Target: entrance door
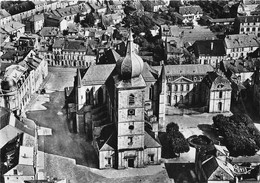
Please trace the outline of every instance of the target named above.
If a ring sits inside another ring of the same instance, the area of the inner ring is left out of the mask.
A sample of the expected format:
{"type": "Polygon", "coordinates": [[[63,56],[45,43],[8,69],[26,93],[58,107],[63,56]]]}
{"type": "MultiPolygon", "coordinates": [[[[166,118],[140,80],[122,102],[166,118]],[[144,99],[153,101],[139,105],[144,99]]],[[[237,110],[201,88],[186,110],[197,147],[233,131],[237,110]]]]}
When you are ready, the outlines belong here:
{"type": "Polygon", "coordinates": [[[132,158],[130,159],[128,159],[128,167],[134,167],[134,159],[132,158]]]}

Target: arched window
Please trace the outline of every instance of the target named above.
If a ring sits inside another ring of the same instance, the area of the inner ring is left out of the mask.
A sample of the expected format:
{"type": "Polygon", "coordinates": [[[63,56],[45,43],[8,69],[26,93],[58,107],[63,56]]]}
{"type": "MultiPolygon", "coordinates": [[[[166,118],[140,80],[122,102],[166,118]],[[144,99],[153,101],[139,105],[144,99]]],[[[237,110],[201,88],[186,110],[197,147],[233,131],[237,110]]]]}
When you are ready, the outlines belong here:
{"type": "Polygon", "coordinates": [[[218,110],[221,111],[222,111],[222,102],[219,102],[218,105],[218,110]]]}
{"type": "Polygon", "coordinates": [[[90,105],[90,93],[89,89],[87,89],[86,94],[86,104],[89,105],[90,105]]]}
{"type": "Polygon", "coordinates": [[[135,103],[135,96],[132,94],[130,94],[129,97],[129,105],[134,105],[135,103]]]}

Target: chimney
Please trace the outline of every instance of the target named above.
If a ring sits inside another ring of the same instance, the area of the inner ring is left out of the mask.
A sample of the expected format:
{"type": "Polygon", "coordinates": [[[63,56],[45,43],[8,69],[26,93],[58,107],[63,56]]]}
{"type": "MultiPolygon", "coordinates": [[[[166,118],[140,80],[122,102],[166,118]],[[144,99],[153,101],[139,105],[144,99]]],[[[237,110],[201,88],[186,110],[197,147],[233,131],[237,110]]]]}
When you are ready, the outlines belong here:
{"type": "Polygon", "coordinates": [[[212,40],[211,45],[211,50],[213,50],[214,44],[212,40]]]}

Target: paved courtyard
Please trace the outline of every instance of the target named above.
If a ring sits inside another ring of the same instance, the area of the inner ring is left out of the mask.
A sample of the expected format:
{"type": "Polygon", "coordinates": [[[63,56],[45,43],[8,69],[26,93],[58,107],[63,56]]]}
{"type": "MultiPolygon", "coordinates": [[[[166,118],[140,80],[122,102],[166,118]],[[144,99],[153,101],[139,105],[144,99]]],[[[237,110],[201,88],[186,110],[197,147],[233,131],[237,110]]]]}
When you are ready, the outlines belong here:
{"type": "Polygon", "coordinates": [[[47,79],[47,83],[45,84],[46,94],[42,95],[38,94],[32,99],[31,103],[28,107],[26,114],[28,118],[35,120],[36,124],[43,127],[47,127],[52,129],[52,136],[39,136],[39,149],[47,153],[53,154],[76,159],[77,164],[78,164],[90,167],[97,167],[97,157],[95,152],[90,142],[86,142],[85,137],[74,133],[70,133],[66,116],[66,112],[64,108],[64,86],[73,86],[73,82],[76,71],[75,69],[65,68],[49,68],[49,76],[47,79]]]}
{"type": "Polygon", "coordinates": [[[44,87],[46,90],[46,94],[35,94],[29,106],[28,104],[26,114],[29,119],[35,120],[36,124],[42,127],[52,128],[52,136],[39,136],[39,150],[45,152],[44,165],[47,176],[54,178],[68,178],[72,183],[101,182],[108,182],[119,183],[124,182],[128,183],[137,182],[163,182],[170,182],[164,166],[151,166],[146,169],[138,169],[114,170],[102,170],[96,169],[98,159],[94,150],[90,142],[86,141],[84,136],[73,133],[70,132],[66,118],[66,113],[64,107],[64,87],[73,86],[74,77],[76,73],[76,69],[64,68],[49,68],[49,74],[44,87]],[[76,160],[75,164],[72,159],[76,160]]]}

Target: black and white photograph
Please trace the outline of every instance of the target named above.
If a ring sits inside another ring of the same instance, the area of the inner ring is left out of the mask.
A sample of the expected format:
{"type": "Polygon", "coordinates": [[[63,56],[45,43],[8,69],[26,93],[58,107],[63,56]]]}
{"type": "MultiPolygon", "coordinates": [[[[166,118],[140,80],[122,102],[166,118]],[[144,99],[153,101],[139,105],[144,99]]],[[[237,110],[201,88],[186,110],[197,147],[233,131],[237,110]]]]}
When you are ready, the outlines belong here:
{"type": "Polygon", "coordinates": [[[260,0],[15,0],[0,0],[0,17],[0,183],[260,183],[260,0]]]}

